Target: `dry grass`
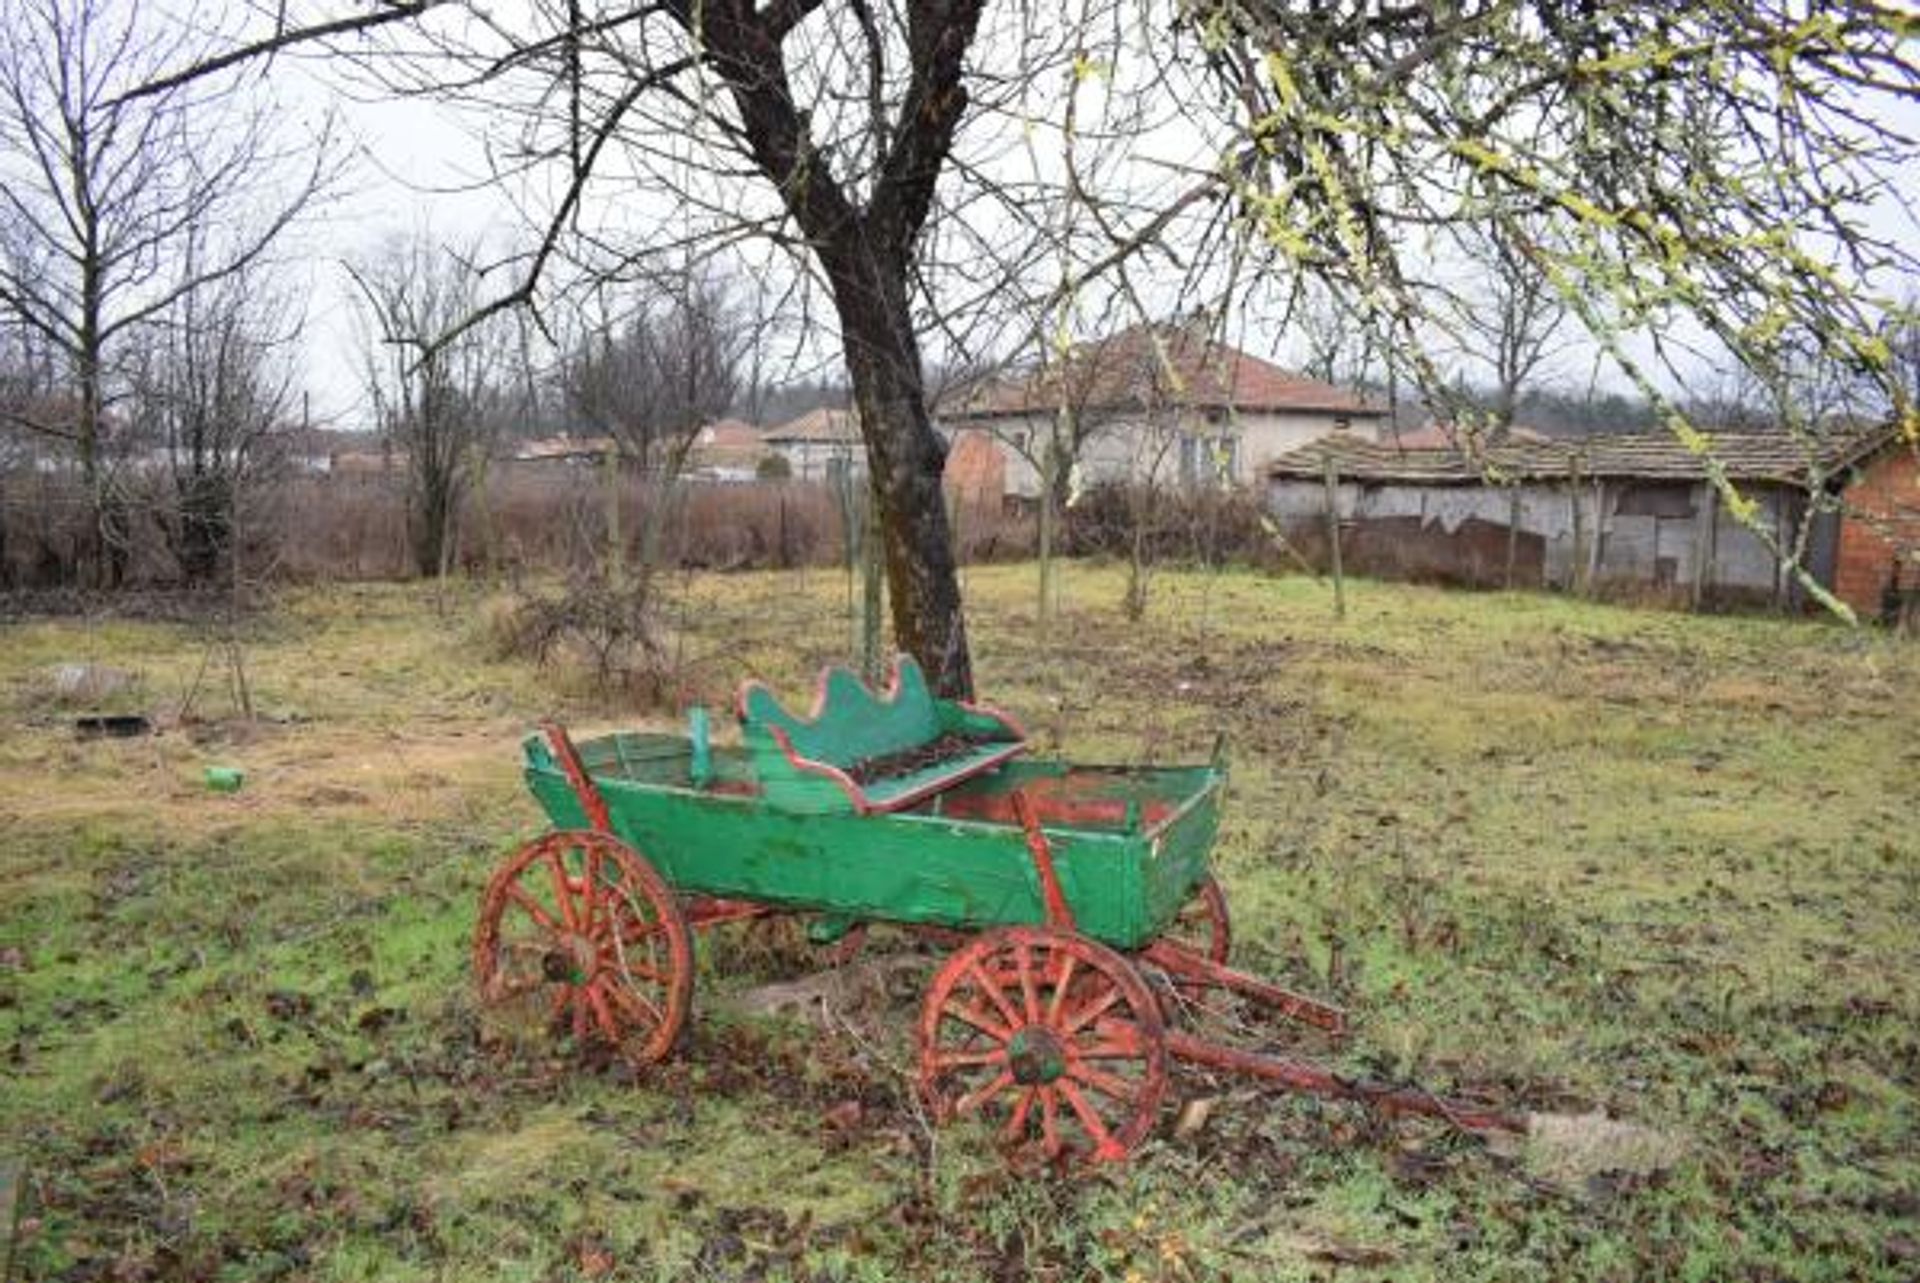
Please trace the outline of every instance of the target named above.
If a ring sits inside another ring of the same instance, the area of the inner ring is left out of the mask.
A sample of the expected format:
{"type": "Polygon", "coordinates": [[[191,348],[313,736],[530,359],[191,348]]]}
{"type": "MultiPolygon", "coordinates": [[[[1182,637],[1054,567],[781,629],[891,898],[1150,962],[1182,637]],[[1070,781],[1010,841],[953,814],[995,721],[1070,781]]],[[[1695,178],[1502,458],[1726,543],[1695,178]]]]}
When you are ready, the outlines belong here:
{"type": "MultiPolygon", "coordinates": [[[[501,852],[541,823],[516,777],[517,738],[550,713],[590,729],[672,717],[610,703],[566,674],[487,654],[478,587],[376,586],[294,592],[250,624],[244,652],[260,723],[241,725],[217,681],[174,723],[210,639],[191,625],[107,621],[12,624],[0,638],[0,1024],[9,1024],[0,1130],[26,1167],[25,1278],[661,1278],[1554,1279],[1913,1277],[1920,1184],[1912,925],[1920,910],[1920,847],[1913,824],[1920,647],[1823,625],[1646,614],[1552,599],[1353,584],[1345,623],[1311,580],[1167,573],[1142,624],[1120,618],[1121,570],[1073,565],[1060,626],[1035,633],[1031,566],[967,570],[982,692],[1021,714],[1042,744],[1087,761],[1196,759],[1226,730],[1236,771],[1217,863],[1234,903],[1241,963],[1350,1004],[1359,1021],[1350,1068],[1487,1092],[1534,1111],[1616,1119],[1659,1152],[1561,1167],[1444,1133],[1194,1079],[1182,1091],[1213,1100],[1199,1126],[1162,1130],[1132,1169],[1081,1185],[1017,1180],[964,1128],[928,1149],[904,1077],[906,1015],[858,1026],[733,1015],[728,991],[779,978],[726,939],[712,949],[692,1038],[676,1061],[640,1083],[536,1049],[508,1053],[480,1043],[463,961],[478,887],[501,852]],[[75,742],[71,715],[36,694],[50,665],[109,663],[140,678],[123,696],[168,724],[154,740],[75,742]],[[209,794],[200,773],[213,762],[247,769],[240,794],[209,794]]],[[[749,672],[794,691],[850,644],[844,577],[819,570],[673,579],[672,650],[680,690],[717,707],[749,672]]]]}

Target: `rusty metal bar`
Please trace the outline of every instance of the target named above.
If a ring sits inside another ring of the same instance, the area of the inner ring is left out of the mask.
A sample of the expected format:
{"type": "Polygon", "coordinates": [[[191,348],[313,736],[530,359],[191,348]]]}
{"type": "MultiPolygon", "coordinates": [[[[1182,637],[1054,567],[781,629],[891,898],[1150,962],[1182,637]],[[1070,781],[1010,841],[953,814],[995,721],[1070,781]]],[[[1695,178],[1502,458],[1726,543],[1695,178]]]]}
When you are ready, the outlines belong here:
{"type": "Polygon", "coordinates": [[[563,769],[592,829],[606,833],[612,833],[609,810],[603,797],[588,773],[576,748],[566,730],[558,722],[545,722],[541,728],[556,759],[563,769]]]}
{"type": "Polygon", "coordinates": [[[1175,977],[1193,984],[1223,989],[1272,1008],[1284,1018],[1311,1025],[1339,1036],[1346,1032],[1347,1016],[1342,1008],[1300,994],[1220,964],[1173,941],[1158,938],[1140,954],[1146,961],[1175,977]]]}
{"type": "Polygon", "coordinates": [[[1286,1090],[1358,1102],[1388,1114],[1412,1114],[1438,1118],[1464,1130],[1526,1133],[1525,1118],[1489,1107],[1447,1099],[1416,1087],[1400,1086],[1371,1080],[1345,1078],[1317,1062],[1232,1048],[1172,1029],[1164,1036],[1167,1053],[1181,1060],[1275,1083],[1286,1090]]]}

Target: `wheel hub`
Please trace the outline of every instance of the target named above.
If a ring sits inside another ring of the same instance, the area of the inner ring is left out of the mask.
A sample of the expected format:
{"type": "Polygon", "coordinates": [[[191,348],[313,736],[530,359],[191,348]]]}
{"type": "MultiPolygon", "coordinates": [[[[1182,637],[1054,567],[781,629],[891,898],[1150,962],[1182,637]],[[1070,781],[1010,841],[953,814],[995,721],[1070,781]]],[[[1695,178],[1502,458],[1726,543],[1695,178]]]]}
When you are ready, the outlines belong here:
{"type": "Polygon", "coordinates": [[[1062,1077],[1066,1071],[1066,1051],[1059,1038],[1047,1029],[1039,1026],[1028,1026],[1016,1032],[1007,1044],[1009,1070],[1015,1082],[1023,1086],[1045,1085],[1062,1077]]]}
{"type": "Polygon", "coordinates": [[[543,973],[548,981],[582,985],[592,978],[598,969],[600,954],[598,945],[586,936],[568,933],[543,956],[542,963],[543,973]]]}

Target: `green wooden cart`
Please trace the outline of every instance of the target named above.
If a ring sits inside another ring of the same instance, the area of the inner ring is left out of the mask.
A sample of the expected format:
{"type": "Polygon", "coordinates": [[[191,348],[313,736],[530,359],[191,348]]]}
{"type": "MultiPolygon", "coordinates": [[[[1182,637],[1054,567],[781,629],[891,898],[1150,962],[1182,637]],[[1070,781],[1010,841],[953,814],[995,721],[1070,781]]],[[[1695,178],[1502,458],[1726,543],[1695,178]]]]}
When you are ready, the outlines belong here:
{"type": "Polygon", "coordinates": [[[1187,1001],[1222,989],[1339,1036],[1345,1019],[1338,1009],[1227,968],[1231,929],[1225,899],[1208,868],[1228,776],[1222,761],[1183,767],[1099,767],[1030,758],[1018,723],[998,710],[932,697],[916,665],[901,659],[886,691],[873,691],[843,668],[823,673],[811,713],[797,717],[757,682],[741,690],[739,746],[712,745],[699,709],[684,735],[625,732],[576,743],[552,724],[524,743],[526,780],[556,828],[508,857],[487,885],[473,947],[482,999],[564,1030],[577,1044],[608,1043],[641,1065],[668,1056],[692,1006],[694,932],[722,922],[805,913],[811,937],[843,957],[871,922],[904,925],[954,948],[929,985],[917,1029],[920,1086],[938,1117],[987,1116],[1009,1148],[1036,1149],[1053,1162],[1123,1159],[1151,1131],[1175,1059],[1249,1073],[1285,1086],[1445,1117],[1466,1126],[1512,1126],[1505,1116],[1407,1088],[1345,1079],[1310,1061],[1236,1049],[1183,1032],[1175,1024],[1187,1001]]]}

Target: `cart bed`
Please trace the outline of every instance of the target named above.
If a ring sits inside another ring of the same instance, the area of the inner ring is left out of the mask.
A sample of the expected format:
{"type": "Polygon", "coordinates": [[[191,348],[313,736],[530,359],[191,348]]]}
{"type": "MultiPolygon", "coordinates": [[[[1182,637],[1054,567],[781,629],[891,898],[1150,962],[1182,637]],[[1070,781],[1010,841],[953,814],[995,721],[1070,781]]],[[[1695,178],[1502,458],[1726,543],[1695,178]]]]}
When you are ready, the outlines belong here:
{"type": "MultiPolygon", "coordinates": [[[[762,793],[749,752],[715,746],[704,785],[694,783],[692,743],[683,736],[628,732],[583,741],[578,747],[587,772],[605,799],[614,833],[640,850],[677,890],[870,920],[975,928],[1046,921],[1045,907],[1012,798],[1024,790],[1052,847],[1057,875],[1080,930],[1116,948],[1141,948],[1167,925],[1206,875],[1226,775],[1219,767],[1098,767],[1030,759],[1011,761],[888,815],[790,811],[762,793]]],[[[583,828],[588,820],[545,740],[533,736],[524,743],[529,788],[557,827],[583,828]]]]}

